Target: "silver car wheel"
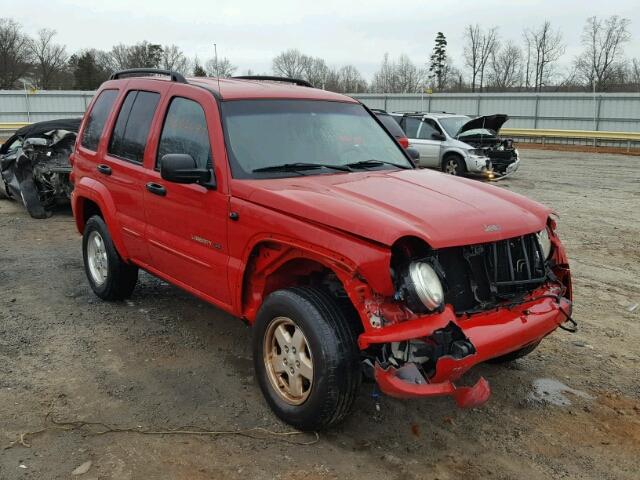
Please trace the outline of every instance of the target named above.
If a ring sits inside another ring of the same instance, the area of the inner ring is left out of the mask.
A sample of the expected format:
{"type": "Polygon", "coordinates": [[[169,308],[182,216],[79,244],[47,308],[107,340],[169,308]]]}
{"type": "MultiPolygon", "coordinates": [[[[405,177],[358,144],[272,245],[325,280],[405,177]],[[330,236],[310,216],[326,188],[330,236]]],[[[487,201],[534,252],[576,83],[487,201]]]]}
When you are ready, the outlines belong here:
{"type": "Polygon", "coordinates": [[[457,160],[453,159],[448,159],[445,165],[445,171],[447,174],[456,175],[458,174],[458,164],[457,160]]]}
{"type": "Polygon", "coordinates": [[[100,234],[96,231],[92,231],[89,235],[87,243],[87,257],[89,269],[92,279],[96,286],[101,286],[107,280],[108,272],[108,258],[104,241],[100,234]]]}

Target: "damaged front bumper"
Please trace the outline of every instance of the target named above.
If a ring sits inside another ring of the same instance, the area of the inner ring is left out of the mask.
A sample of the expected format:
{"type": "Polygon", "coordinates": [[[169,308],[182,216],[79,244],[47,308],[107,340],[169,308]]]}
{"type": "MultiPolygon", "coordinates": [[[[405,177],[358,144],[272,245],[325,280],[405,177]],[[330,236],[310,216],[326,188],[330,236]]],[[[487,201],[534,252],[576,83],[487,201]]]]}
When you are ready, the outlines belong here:
{"type": "Polygon", "coordinates": [[[466,355],[445,354],[436,358],[435,369],[429,378],[417,374],[408,375],[402,373],[405,366],[398,368],[376,362],[374,366],[374,376],[382,392],[392,397],[405,398],[440,396],[452,396],[460,407],[475,407],[483,404],[491,396],[488,382],[482,377],[473,387],[456,387],[453,382],[457,380],[474,365],[515,351],[538,342],[565,322],[571,313],[571,301],[561,296],[557,286],[548,286],[537,289],[526,299],[517,305],[501,306],[490,311],[457,317],[450,305],[441,313],[427,315],[379,329],[365,332],[359,336],[359,348],[365,349],[373,345],[422,339],[427,341],[439,332],[450,330],[461,332],[470,349],[466,355]]]}

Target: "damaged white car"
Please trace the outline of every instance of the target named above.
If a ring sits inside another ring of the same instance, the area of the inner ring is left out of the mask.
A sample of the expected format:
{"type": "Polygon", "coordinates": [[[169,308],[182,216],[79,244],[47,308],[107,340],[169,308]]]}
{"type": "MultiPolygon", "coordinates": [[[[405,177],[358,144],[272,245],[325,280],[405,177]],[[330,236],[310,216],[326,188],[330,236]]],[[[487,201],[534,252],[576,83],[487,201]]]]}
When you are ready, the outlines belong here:
{"type": "Polygon", "coordinates": [[[514,146],[512,140],[499,137],[499,131],[508,118],[506,114],[500,114],[471,118],[467,116],[448,113],[396,112],[391,114],[407,134],[410,146],[419,151],[420,157],[417,162],[419,167],[434,168],[453,175],[473,174],[491,179],[504,177],[513,173],[518,169],[520,162],[519,152],[514,146]]]}
{"type": "Polygon", "coordinates": [[[47,218],[51,216],[53,208],[60,203],[68,203],[73,186],[70,181],[69,176],[71,169],[69,158],[74,146],[81,119],[62,119],[35,123],[21,128],[0,147],[0,198],[7,198],[21,201],[33,218],[47,218]]]}

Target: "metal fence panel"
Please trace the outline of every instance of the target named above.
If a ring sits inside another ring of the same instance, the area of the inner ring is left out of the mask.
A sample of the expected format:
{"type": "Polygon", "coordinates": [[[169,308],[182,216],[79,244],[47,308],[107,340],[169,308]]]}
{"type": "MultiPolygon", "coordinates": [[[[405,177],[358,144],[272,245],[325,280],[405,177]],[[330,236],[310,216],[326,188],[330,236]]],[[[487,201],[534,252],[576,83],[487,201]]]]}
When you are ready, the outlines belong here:
{"type": "Polygon", "coordinates": [[[506,113],[511,117],[507,126],[514,128],[558,129],[575,130],[599,130],[629,132],[640,131],[640,93],[599,93],[595,95],[588,93],[496,93],[470,94],[358,94],[352,95],[369,106],[377,108],[385,108],[389,111],[425,111],[436,112],[443,111],[473,116],[497,113],[506,113]]]}
{"type": "Polygon", "coordinates": [[[0,123],[9,122],[34,122],[62,118],[82,116],[94,93],[82,91],[39,91],[34,93],[20,90],[15,91],[0,91],[0,123]]]}
{"type": "MultiPolygon", "coordinates": [[[[521,128],[587,130],[634,132],[640,131],[640,93],[599,93],[595,95],[588,93],[459,93],[453,94],[358,94],[351,95],[370,107],[385,109],[389,111],[445,111],[473,116],[485,114],[507,113],[511,118],[506,127],[521,128]]],[[[94,93],[89,91],[40,91],[33,93],[18,90],[14,91],[0,91],[0,122],[31,122],[57,118],[82,116],[94,93]]]]}

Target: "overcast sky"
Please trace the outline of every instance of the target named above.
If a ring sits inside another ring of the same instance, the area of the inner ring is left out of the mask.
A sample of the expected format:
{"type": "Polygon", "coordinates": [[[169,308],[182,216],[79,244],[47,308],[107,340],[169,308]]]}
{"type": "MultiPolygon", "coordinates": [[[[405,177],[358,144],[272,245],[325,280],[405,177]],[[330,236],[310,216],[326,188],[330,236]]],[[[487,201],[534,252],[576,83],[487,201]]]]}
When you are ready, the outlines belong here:
{"type": "Polygon", "coordinates": [[[416,63],[425,64],[430,54],[436,33],[442,30],[448,39],[450,55],[457,66],[462,67],[463,30],[465,25],[476,22],[485,27],[498,26],[501,38],[521,43],[523,27],[536,27],[547,18],[557,28],[562,29],[567,48],[563,63],[567,65],[580,50],[580,36],[586,17],[594,15],[603,17],[616,14],[631,19],[632,40],[626,47],[626,55],[640,58],[640,0],[570,0],[535,0],[379,1],[317,0],[313,2],[301,0],[213,0],[112,0],[91,2],[84,0],[0,0],[0,16],[12,17],[21,23],[27,33],[34,34],[42,27],[55,28],[58,32],[58,41],[67,45],[70,52],[85,48],[109,49],[116,43],[130,44],[145,40],[155,43],[179,45],[188,56],[196,55],[203,60],[213,56],[213,42],[217,43],[219,56],[229,58],[238,68],[237,73],[244,73],[250,68],[259,73],[270,72],[272,58],[286,48],[297,48],[308,54],[324,58],[330,66],[353,63],[368,79],[377,68],[385,51],[393,57],[405,52],[416,63]]]}

